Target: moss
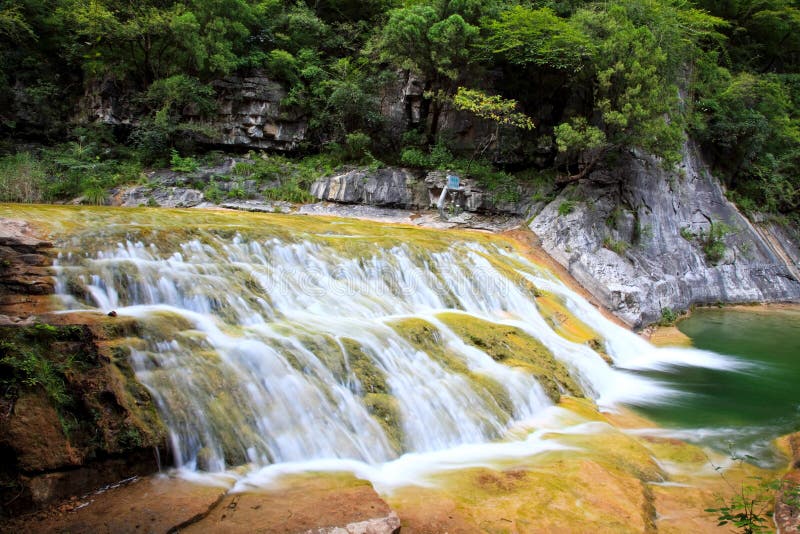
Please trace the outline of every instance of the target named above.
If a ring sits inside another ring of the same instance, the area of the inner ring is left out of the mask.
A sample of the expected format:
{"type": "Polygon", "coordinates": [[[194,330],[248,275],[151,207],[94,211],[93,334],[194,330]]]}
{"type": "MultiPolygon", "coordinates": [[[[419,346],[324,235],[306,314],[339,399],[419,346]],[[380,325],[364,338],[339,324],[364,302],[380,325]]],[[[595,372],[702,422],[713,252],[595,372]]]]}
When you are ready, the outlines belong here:
{"type": "Polygon", "coordinates": [[[469,377],[473,383],[479,386],[481,391],[486,393],[503,413],[506,417],[514,414],[514,407],[510,397],[505,387],[496,380],[488,376],[478,373],[470,373],[469,377]]]}
{"type": "Polygon", "coordinates": [[[496,361],[525,370],[536,376],[550,398],[557,403],[563,391],[575,396],[583,396],[582,391],[565,366],[555,358],[551,352],[540,342],[526,333],[514,327],[490,322],[460,313],[442,313],[437,317],[467,343],[487,353],[496,361]]]}
{"type": "Polygon", "coordinates": [[[375,364],[373,360],[362,348],[357,341],[350,338],[342,338],[341,341],[348,355],[349,367],[360,383],[364,394],[388,394],[390,391],[385,373],[375,364]]]}
{"type": "Polygon", "coordinates": [[[380,424],[390,443],[396,452],[403,450],[404,436],[399,405],[396,399],[390,394],[390,390],[385,373],[376,365],[374,361],[363,349],[356,340],[349,338],[341,338],[341,343],[347,353],[349,368],[361,384],[361,394],[363,398],[363,402],[371,416],[380,424]]]}
{"type": "Polygon", "coordinates": [[[468,380],[477,394],[483,397],[487,404],[496,408],[496,416],[501,420],[506,419],[514,413],[514,408],[507,391],[501,384],[489,376],[471,371],[461,356],[448,349],[441,340],[441,334],[434,325],[422,319],[414,318],[406,318],[388,323],[396,332],[409,342],[418,350],[422,351],[442,366],[452,372],[460,374],[468,380]]]}
{"type": "Polygon", "coordinates": [[[554,331],[566,339],[578,343],[586,343],[598,345],[602,345],[602,339],[596,331],[583,322],[578,319],[569,311],[561,300],[552,294],[547,292],[542,292],[536,300],[536,304],[539,311],[543,318],[550,324],[554,331]]]}
{"type": "Polygon", "coordinates": [[[399,405],[397,400],[389,394],[367,393],[364,397],[364,403],[368,411],[379,423],[383,429],[395,451],[398,452],[403,449],[404,435],[402,429],[402,424],[399,405]]]}
{"type": "Polygon", "coordinates": [[[448,349],[442,342],[440,333],[434,325],[422,319],[414,318],[405,318],[388,323],[396,332],[418,350],[423,352],[447,369],[453,372],[465,375],[469,374],[469,369],[462,358],[448,349]]]}

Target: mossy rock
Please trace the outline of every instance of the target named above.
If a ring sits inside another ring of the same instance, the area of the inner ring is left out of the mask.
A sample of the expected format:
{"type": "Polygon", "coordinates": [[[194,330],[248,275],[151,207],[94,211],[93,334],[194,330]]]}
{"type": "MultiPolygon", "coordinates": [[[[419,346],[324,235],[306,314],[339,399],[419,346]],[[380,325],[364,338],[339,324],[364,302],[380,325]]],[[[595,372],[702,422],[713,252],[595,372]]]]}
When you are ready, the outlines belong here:
{"type": "Polygon", "coordinates": [[[557,360],[543,344],[528,334],[515,327],[494,323],[465,314],[448,312],[439,314],[438,318],[465,342],[485,352],[496,361],[525,370],[536,376],[548,395],[554,402],[558,402],[562,393],[566,393],[579,397],[583,396],[583,392],[564,364],[557,360]]]}
{"type": "Polygon", "coordinates": [[[416,349],[426,354],[448,370],[465,375],[469,373],[469,369],[462,358],[448,349],[443,343],[439,330],[430,322],[417,318],[405,318],[387,323],[393,329],[416,349]]]}
{"type": "Polygon", "coordinates": [[[395,452],[399,452],[403,450],[404,436],[399,405],[397,400],[392,396],[387,394],[367,393],[364,397],[364,403],[371,415],[379,422],[395,452]]]}
{"type": "Polygon", "coordinates": [[[385,373],[384,373],[356,340],[349,338],[342,338],[341,341],[347,353],[348,357],[349,367],[360,383],[364,394],[389,394],[390,390],[385,373]]]}

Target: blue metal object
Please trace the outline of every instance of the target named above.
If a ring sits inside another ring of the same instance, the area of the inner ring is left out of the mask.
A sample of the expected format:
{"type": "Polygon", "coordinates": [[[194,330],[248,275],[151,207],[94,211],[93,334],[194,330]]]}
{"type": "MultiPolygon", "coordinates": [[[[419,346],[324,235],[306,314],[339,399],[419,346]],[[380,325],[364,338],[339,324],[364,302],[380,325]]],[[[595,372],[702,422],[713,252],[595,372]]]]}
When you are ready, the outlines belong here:
{"type": "Polygon", "coordinates": [[[458,190],[460,186],[460,179],[458,176],[454,175],[447,175],[447,189],[452,190],[458,190]]]}

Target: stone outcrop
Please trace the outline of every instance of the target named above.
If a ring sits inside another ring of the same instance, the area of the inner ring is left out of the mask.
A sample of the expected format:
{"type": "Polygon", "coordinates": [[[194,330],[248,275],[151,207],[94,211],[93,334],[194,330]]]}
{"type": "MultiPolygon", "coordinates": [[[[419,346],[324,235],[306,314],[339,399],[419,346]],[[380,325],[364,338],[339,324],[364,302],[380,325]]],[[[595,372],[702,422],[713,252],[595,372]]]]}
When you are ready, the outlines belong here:
{"type": "Polygon", "coordinates": [[[295,150],[305,138],[307,131],[307,122],[304,117],[281,103],[288,94],[282,85],[266,77],[263,73],[256,72],[249,76],[233,76],[211,83],[217,93],[217,110],[211,121],[211,127],[220,135],[210,140],[214,144],[243,147],[287,151],[295,150]]]}
{"type": "Polygon", "coordinates": [[[774,225],[752,225],[726,198],[718,181],[711,176],[691,147],[686,147],[680,173],[666,173],[654,158],[638,153],[625,153],[612,169],[596,170],[588,179],[566,189],[538,213],[530,226],[542,238],[542,246],[603,304],[631,325],[639,326],[659,319],[662,309],[685,309],[694,304],[781,301],[800,300],[800,285],[794,263],[798,254],[796,241],[783,231],[777,232],[774,225]],[[709,250],[714,225],[718,229],[728,227],[718,235],[716,250],[709,250]]]}
{"type": "MultiPolygon", "coordinates": [[[[263,72],[253,71],[247,75],[227,77],[210,83],[216,93],[216,107],[212,116],[200,116],[196,108],[188,106],[183,110],[184,120],[193,121],[211,135],[200,135],[198,140],[206,144],[230,147],[292,151],[307,137],[307,119],[294,109],[281,104],[287,93],[283,85],[267,77],[263,72]]],[[[105,79],[88,86],[78,106],[78,113],[73,119],[78,123],[95,122],[116,126],[135,127],[140,123],[141,112],[130,103],[135,101],[132,89],[110,79],[105,79]]]]}
{"type": "Polygon", "coordinates": [[[54,291],[54,282],[51,276],[50,267],[53,254],[52,244],[35,236],[33,230],[27,222],[0,218],[0,324],[19,321],[38,311],[45,311],[49,297],[54,291]]]}
{"type": "MultiPolygon", "coordinates": [[[[446,183],[446,172],[432,171],[421,177],[408,170],[390,167],[377,170],[357,169],[318,179],[311,187],[311,194],[320,200],[332,202],[412,209],[427,209],[435,206],[446,183]]],[[[448,194],[447,207],[450,211],[464,211],[472,213],[501,213],[513,215],[524,215],[529,210],[530,204],[527,200],[504,200],[504,196],[496,194],[472,179],[461,179],[461,188],[448,194]]],[[[519,199],[529,199],[531,194],[519,185],[517,190],[509,197],[519,199]]]]}
{"type": "Polygon", "coordinates": [[[51,267],[53,258],[52,244],[39,238],[27,222],[0,218],[0,385],[3,389],[0,404],[0,516],[29,511],[77,493],[82,493],[135,474],[148,473],[158,470],[157,449],[165,456],[165,431],[147,390],[135,380],[124,349],[118,341],[136,333],[136,322],[94,314],[48,314],[54,289],[51,267]]]}
{"type": "Polygon", "coordinates": [[[0,497],[4,504],[0,515],[15,514],[32,510],[74,495],[78,495],[130,476],[151,473],[159,469],[159,456],[166,458],[166,431],[157,414],[149,393],[134,377],[126,350],[119,340],[135,333],[136,326],[131,320],[111,318],[98,314],[59,314],[39,316],[33,324],[0,326],[0,376],[6,392],[0,402],[0,497]]]}

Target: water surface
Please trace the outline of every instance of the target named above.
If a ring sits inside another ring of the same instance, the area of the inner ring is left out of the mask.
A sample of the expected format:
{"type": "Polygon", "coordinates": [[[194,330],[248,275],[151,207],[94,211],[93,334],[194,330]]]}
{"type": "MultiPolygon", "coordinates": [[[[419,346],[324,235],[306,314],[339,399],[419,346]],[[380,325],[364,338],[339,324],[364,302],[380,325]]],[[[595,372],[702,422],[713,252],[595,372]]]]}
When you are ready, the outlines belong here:
{"type": "Polygon", "coordinates": [[[689,318],[679,323],[678,328],[691,339],[696,348],[734,356],[749,363],[750,367],[736,371],[730,371],[700,367],[679,367],[669,372],[652,372],[648,375],[668,383],[672,387],[684,392],[683,396],[668,404],[645,407],[644,412],[666,426],[699,429],[698,435],[717,447],[731,441],[739,446],[768,441],[780,435],[800,430],[800,308],[753,308],[699,309],[689,318]]]}

